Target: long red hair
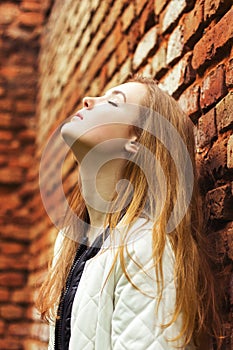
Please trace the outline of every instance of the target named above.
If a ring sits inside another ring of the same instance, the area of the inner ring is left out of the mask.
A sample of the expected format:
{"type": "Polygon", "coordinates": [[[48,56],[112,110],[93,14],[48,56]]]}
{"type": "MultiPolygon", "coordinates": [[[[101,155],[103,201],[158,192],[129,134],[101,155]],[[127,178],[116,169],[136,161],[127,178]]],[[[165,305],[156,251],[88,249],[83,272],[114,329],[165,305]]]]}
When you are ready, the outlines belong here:
{"type": "MultiPolygon", "coordinates": [[[[166,230],[167,224],[176,203],[179,189],[179,180],[175,164],[169,151],[164,147],[163,143],[143,127],[137,129],[139,144],[150,150],[160,164],[166,177],[166,182],[164,187],[164,178],[156,168],[150,170],[156,174],[157,187],[160,183],[160,191],[166,191],[163,208],[158,217],[156,212],[153,231],[153,257],[158,280],[163,281],[162,264],[162,259],[167,236],[168,236],[173,247],[175,258],[174,276],[176,292],[176,300],[174,313],[169,323],[162,326],[167,327],[178,319],[178,314],[182,313],[183,319],[182,329],[176,337],[184,339],[184,345],[188,344],[193,338],[197,340],[202,333],[207,333],[217,339],[220,348],[221,321],[219,316],[218,297],[216,293],[214,277],[209,264],[206,239],[202,215],[202,205],[200,199],[195,168],[195,148],[192,122],[187,117],[173,98],[158,88],[158,86],[154,80],[140,77],[136,77],[132,81],[145,84],[147,91],[145,98],[141,101],[141,105],[150,111],[147,116],[143,115],[143,108],[140,117],[153,129],[153,111],[165,117],[171,125],[175,127],[187,148],[193,167],[194,182],[191,200],[183,218],[177,226],[167,235],[166,230]]],[[[49,271],[40,291],[37,304],[43,319],[55,321],[56,317],[56,311],[61,293],[64,287],[78,244],[77,242],[65,236],[61,250],[59,260],[49,271]]],[[[129,223],[147,211],[148,202],[151,207],[156,203],[158,208],[159,198],[156,191],[156,186],[148,191],[148,184],[142,167],[137,166],[134,161],[129,161],[124,171],[124,177],[133,185],[134,191],[132,195],[130,188],[125,190],[120,202],[118,211],[107,215],[106,223],[113,229],[117,224],[121,211],[130,195],[133,196],[127,208],[126,216],[129,223]]],[[[79,218],[85,221],[87,217],[87,209],[78,184],[74,189],[70,202],[70,206],[79,218]]],[[[124,247],[120,246],[118,252],[122,268],[128,279],[132,282],[128,274],[124,256],[124,247]]],[[[73,230],[77,237],[77,228],[69,215],[66,219],[66,226],[73,230]]],[[[158,303],[160,302],[163,290],[163,283],[161,283],[160,293],[158,303]]],[[[180,202],[180,208],[187,204],[180,202]]],[[[140,159],[141,164],[147,159],[140,159]]]]}

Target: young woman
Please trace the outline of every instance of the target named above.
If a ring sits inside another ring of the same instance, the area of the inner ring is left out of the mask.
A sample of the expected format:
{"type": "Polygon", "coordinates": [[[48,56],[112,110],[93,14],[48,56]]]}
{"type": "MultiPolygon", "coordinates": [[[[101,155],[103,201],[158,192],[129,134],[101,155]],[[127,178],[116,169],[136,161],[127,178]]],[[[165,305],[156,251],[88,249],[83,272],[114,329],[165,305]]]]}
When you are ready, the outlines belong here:
{"type": "Polygon", "coordinates": [[[62,136],[71,149],[77,161],[79,175],[64,226],[56,241],[53,265],[42,287],[38,300],[38,306],[43,318],[52,322],[49,349],[92,350],[106,350],[135,349],[139,350],[190,349],[208,349],[208,345],[199,345],[203,334],[217,337],[220,327],[213,277],[208,265],[204,243],[201,210],[196,182],[194,155],[194,143],[192,123],[183,113],[174,99],[159,89],[155,81],[137,76],[133,80],[109,90],[101,97],[86,97],[83,101],[83,107],[72,119],[61,128],[62,136]]]}

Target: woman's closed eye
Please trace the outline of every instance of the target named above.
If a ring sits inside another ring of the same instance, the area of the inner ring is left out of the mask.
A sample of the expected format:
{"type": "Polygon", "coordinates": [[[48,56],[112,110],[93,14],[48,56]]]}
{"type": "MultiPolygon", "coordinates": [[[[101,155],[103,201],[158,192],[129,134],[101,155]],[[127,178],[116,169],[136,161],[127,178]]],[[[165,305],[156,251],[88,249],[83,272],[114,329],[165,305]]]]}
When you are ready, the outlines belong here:
{"type": "Polygon", "coordinates": [[[109,100],[107,102],[112,105],[116,107],[118,107],[118,105],[115,101],[109,100]]]}

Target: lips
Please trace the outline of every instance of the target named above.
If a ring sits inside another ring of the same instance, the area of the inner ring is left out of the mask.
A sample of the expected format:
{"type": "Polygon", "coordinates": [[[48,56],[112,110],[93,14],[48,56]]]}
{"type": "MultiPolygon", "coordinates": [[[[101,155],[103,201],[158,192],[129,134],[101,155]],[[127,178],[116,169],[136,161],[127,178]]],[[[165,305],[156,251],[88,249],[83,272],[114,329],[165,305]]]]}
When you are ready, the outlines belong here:
{"type": "Polygon", "coordinates": [[[79,119],[83,120],[83,116],[79,113],[77,113],[72,117],[71,121],[79,119]]]}

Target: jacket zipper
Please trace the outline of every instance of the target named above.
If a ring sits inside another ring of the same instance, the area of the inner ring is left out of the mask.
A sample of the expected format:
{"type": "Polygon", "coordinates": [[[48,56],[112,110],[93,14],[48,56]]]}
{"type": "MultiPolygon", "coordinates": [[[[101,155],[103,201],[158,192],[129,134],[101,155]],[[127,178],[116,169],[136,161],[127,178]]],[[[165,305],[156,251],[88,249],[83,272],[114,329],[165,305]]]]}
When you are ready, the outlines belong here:
{"type": "MultiPolygon", "coordinates": [[[[57,321],[59,321],[57,331],[55,334],[54,345],[54,350],[62,350],[61,345],[61,331],[62,323],[61,323],[64,305],[64,300],[69,290],[71,282],[71,278],[76,267],[80,260],[86,252],[88,249],[87,247],[88,237],[84,237],[82,242],[80,246],[78,247],[74,260],[72,267],[70,271],[67,279],[66,288],[62,296],[61,300],[59,304],[59,313],[60,319],[57,321]],[[80,253],[83,248],[85,248],[83,252],[80,254],[80,253]],[[56,341],[56,335],[57,337],[57,342],[56,341]],[[80,255],[78,258],[79,253],[80,255]]],[[[97,237],[93,244],[94,245],[97,240],[102,238],[104,233],[104,240],[106,240],[109,235],[110,231],[109,225],[101,235],[97,237]]],[[[119,222],[124,215],[126,211],[126,208],[121,214],[119,220],[119,222]]],[[[102,244],[104,242],[101,242],[101,246],[102,244]]],[[[57,325],[54,326],[57,327],[57,325]]],[[[55,330],[56,332],[56,327],[55,330]]]]}
{"type": "Polygon", "coordinates": [[[69,290],[73,273],[77,265],[84,254],[87,250],[87,243],[88,239],[89,238],[85,237],[84,238],[76,253],[72,267],[70,271],[67,279],[66,288],[62,296],[62,297],[59,308],[59,315],[60,319],[58,321],[57,338],[57,342],[56,341],[56,335],[55,333],[54,345],[54,349],[57,350],[55,349],[59,350],[63,348],[61,346],[62,344],[61,343],[62,317],[64,305],[64,301],[67,294],[69,290]],[[84,247],[84,250],[81,254],[81,252],[83,249],[84,247]],[[57,346],[56,347],[56,342],[57,344],[57,346]]]}

